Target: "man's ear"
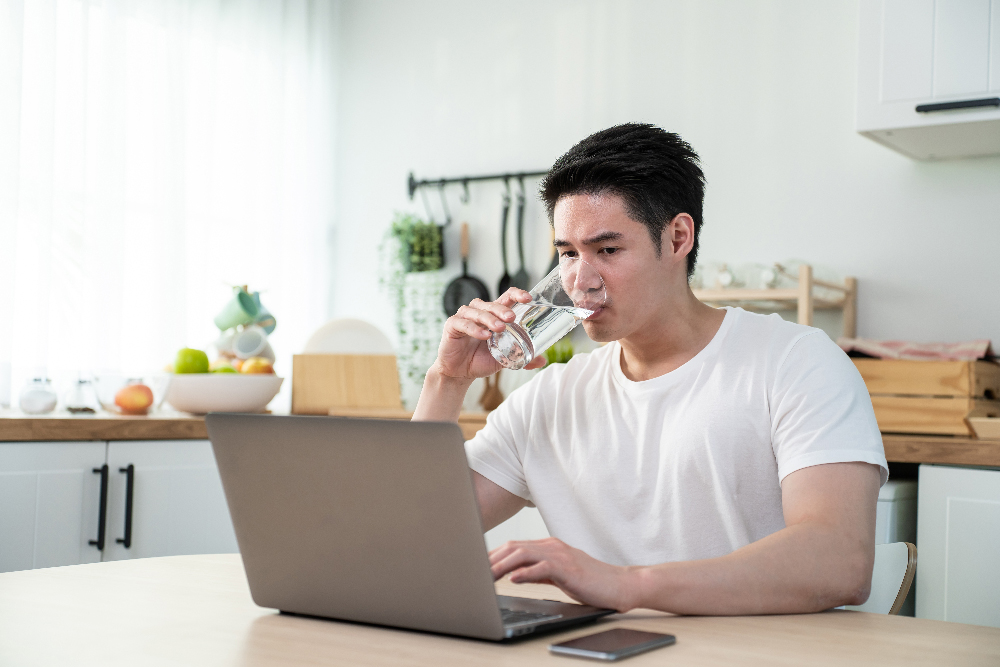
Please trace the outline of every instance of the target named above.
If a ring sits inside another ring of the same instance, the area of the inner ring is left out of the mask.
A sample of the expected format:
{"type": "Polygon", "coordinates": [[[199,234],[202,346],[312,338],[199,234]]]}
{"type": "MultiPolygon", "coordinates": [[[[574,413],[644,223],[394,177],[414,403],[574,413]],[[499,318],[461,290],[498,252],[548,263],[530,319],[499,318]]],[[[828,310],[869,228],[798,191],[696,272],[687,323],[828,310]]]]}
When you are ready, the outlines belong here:
{"type": "Polygon", "coordinates": [[[694,220],[688,213],[679,213],[664,227],[662,238],[663,249],[681,257],[686,257],[690,252],[694,243],[694,220]]]}

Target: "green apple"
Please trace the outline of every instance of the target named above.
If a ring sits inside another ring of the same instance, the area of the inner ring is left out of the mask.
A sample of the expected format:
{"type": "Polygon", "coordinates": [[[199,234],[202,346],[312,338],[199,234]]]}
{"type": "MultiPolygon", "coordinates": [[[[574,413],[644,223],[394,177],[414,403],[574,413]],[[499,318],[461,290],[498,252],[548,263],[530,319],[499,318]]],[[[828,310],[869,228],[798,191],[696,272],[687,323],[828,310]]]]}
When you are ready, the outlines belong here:
{"type": "Polygon", "coordinates": [[[200,350],[189,348],[183,348],[177,354],[174,366],[174,372],[179,374],[194,373],[205,373],[209,372],[209,361],[206,353],[200,350]]]}

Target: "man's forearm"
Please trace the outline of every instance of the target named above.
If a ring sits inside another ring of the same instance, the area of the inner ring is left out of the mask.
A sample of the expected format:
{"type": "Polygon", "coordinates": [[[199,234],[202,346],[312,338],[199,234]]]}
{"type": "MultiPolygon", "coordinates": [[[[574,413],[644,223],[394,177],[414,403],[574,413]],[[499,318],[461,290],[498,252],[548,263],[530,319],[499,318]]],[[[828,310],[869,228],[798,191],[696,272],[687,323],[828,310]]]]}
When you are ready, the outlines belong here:
{"type": "Polygon", "coordinates": [[[473,380],[444,376],[433,366],[427,373],[412,420],[417,421],[448,421],[457,422],[465,396],[473,380]]]}
{"type": "Polygon", "coordinates": [[[818,611],[846,604],[860,604],[867,598],[873,565],[870,545],[848,542],[842,531],[817,523],[805,523],[788,527],[723,557],[631,568],[627,595],[633,596],[626,606],[649,608],[681,614],[728,615],[798,613],[818,611]]]}

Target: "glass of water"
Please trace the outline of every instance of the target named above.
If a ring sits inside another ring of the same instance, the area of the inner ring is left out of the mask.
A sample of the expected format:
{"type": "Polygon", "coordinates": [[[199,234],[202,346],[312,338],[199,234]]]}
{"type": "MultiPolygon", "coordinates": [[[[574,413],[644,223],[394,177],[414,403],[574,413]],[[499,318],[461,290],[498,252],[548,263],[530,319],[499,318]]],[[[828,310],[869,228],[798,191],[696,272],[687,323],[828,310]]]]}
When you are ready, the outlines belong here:
{"type": "Polygon", "coordinates": [[[515,321],[506,325],[504,331],[493,334],[487,343],[491,354],[504,368],[520,370],[606,303],[606,289],[602,278],[597,270],[582,259],[566,257],[530,291],[531,302],[514,304],[515,321]]]}

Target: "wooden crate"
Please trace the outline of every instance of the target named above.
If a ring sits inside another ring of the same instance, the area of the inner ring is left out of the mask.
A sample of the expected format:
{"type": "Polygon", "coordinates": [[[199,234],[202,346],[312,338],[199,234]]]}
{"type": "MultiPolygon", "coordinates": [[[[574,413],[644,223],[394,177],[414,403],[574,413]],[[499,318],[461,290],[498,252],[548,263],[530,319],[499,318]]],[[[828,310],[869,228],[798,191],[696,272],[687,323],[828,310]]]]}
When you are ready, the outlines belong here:
{"type": "Polygon", "coordinates": [[[923,361],[861,358],[852,358],[863,378],[870,394],[930,396],[960,396],[973,398],[1000,399],[1000,364],[987,361],[923,361]]]}
{"type": "Polygon", "coordinates": [[[991,362],[887,360],[879,359],[853,358],[870,393],[877,421],[881,432],[970,436],[975,434],[966,418],[973,413],[1000,410],[1000,401],[993,400],[1000,396],[1000,365],[991,362]]]}
{"type": "Polygon", "coordinates": [[[965,417],[977,409],[987,409],[990,405],[1000,408],[1000,401],[991,401],[961,397],[928,397],[872,395],[871,398],[880,430],[887,433],[902,433],[973,436],[965,417]]]}
{"type": "Polygon", "coordinates": [[[292,413],[328,415],[331,409],[341,408],[352,409],[402,410],[399,381],[395,355],[302,354],[293,356],[292,399],[292,413]]]}

